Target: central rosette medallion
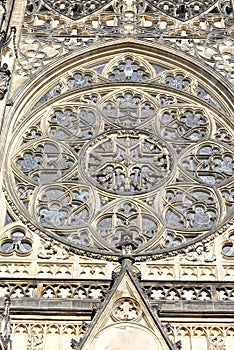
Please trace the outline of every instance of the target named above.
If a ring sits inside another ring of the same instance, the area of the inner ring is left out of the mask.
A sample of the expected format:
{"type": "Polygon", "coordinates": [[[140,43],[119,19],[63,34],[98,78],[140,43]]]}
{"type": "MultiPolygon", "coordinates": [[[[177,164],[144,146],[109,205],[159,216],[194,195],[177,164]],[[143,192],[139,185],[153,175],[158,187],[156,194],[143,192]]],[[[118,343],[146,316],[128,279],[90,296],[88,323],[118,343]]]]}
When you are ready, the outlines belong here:
{"type": "Polygon", "coordinates": [[[154,190],[166,182],[172,173],[173,162],[167,145],[159,138],[145,131],[139,130],[132,131],[127,129],[125,130],[113,130],[99,136],[87,144],[83,151],[80,163],[85,164],[84,169],[84,174],[86,178],[96,186],[105,191],[123,195],[135,194],[139,194],[154,190]]]}

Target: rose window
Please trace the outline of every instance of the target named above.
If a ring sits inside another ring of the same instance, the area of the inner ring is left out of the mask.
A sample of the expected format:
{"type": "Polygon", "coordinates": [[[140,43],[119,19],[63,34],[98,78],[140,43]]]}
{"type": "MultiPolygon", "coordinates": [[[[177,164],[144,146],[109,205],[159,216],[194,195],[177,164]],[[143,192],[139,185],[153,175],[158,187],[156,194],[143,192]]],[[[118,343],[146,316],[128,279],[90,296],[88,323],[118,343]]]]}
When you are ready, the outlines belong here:
{"type": "MultiPolygon", "coordinates": [[[[15,140],[9,150],[10,171],[7,175],[7,192],[15,198],[14,209],[24,222],[30,222],[30,229],[41,233],[70,246],[74,252],[86,252],[95,256],[107,256],[114,258],[122,254],[121,247],[122,242],[132,243],[132,252],[136,257],[146,255],[155,257],[182,249],[203,239],[208,240],[211,235],[220,232],[233,215],[233,194],[234,154],[231,128],[219,105],[211,106],[204,100],[194,97],[191,93],[187,96],[187,85],[181,85],[178,89],[164,81],[164,85],[145,84],[145,80],[155,79],[154,69],[130,55],[113,62],[113,67],[108,62],[103,79],[109,79],[105,89],[89,81],[89,87],[85,84],[68,84],[69,94],[64,93],[32,110],[26,122],[23,121],[15,132],[15,140]],[[131,66],[136,77],[138,68],[143,73],[144,79],[128,78],[131,66]]],[[[6,243],[14,250],[13,243],[6,243]]],[[[28,243],[22,238],[22,244],[28,243]]]]}

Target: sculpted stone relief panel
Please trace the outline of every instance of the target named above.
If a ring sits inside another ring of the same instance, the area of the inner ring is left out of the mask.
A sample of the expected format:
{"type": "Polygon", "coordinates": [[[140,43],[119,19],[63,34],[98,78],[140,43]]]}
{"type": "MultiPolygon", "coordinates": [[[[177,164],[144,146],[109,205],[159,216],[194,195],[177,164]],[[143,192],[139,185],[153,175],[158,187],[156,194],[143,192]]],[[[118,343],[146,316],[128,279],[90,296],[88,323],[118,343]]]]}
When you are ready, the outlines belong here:
{"type": "Polygon", "coordinates": [[[25,217],[31,217],[32,228],[70,245],[78,252],[88,250],[99,255],[108,254],[111,259],[121,253],[119,245],[124,239],[134,243],[134,254],[150,254],[156,258],[165,253],[193,243],[214,233],[230,220],[233,205],[231,197],[234,165],[232,129],[221,104],[192,76],[180,70],[147,61],[139,55],[123,54],[112,59],[107,63],[87,69],[82,68],[66,72],[57,83],[54,97],[50,98],[51,89],[35,105],[31,113],[15,129],[16,139],[9,151],[11,161],[8,165],[11,171],[8,181],[12,185],[8,190],[15,199],[17,208],[25,223],[25,217]],[[154,85],[138,85],[146,81],[154,85]],[[116,81],[121,85],[110,85],[116,81]],[[104,88],[97,85],[107,83],[104,88]]]}
{"type": "MultiPolygon", "coordinates": [[[[125,37],[132,37],[151,42],[155,44],[162,43],[193,56],[202,61],[233,83],[233,71],[234,63],[232,34],[233,30],[233,4],[231,0],[183,1],[183,3],[176,1],[153,1],[148,0],[138,1],[129,0],[124,2],[116,0],[88,1],[79,2],[75,1],[40,0],[34,1],[28,0],[17,65],[18,74],[27,77],[41,69],[55,58],[78,49],[102,42],[125,37]]],[[[114,69],[114,73],[109,78],[118,80],[122,76],[129,80],[146,79],[149,73],[145,66],[137,75],[135,70],[139,62],[132,62],[127,59],[122,61],[120,66],[114,69]],[[132,73],[132,63],[135,68],[132,73]]]]}

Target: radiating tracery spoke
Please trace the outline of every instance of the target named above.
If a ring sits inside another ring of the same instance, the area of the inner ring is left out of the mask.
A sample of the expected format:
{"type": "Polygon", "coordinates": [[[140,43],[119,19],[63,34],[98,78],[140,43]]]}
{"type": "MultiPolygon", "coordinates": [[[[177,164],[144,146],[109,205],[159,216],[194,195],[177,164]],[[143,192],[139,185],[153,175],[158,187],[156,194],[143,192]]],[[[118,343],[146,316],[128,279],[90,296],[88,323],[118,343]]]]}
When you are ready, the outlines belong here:
{"type": "Polygon", "coordinates": [[[189,154],[182,158],[182,167],[187,171],[194,177],[204,183],[208,185],[220,185],[224,183],[234,175],[234,156],[233,151],[220,144],[211,143],[204,143],[195,148],[190,150],[189,154]]]}
{"type": "Polygon", "coordinates": [[[103,116],[107,118],[110,122],[121,126],[125,128],[130,128],[135,127],[143,123],[153,117],[156,113],[156,108],[153,104],[149,99],[145,98],[138,93],[134,93],[131,91],[126,91],[125,93],[119,94],[114,96],[104,103],[102,107],[102,112],[103,116]]]}
{"type": "Polygon", "coordinates": [[[153,215],[147,211],[146,207],[135,205],[137,204],[130,202],[127,201],[118,203],[110,208],[106,209],[103,214],[97,221],[97,231],[101,238],[109,244],[115,249],[124,237],[130,237],[131,241],[135,243],[138,248],[144,244],[153,240],[158,239],[161,225],[159,221],[156,216],[156,213],[153,215]]]}
{"type": "Polygon", "coordinates": [[[169,152],[164,143],[159,139],[143,131],[132,132],[125,130],[110,132],[99,137],[88,145],[84,155],[85,161],[85,171],[88,178],[98,186],[107,191],[124,194],[132,193],[131,194],[149,191],[159,186],[167,180],[170,174],[172,167],[172,161],[170,157],[169,152]]]}
{"type": "Polygon", "coordinates": [[[219,207],[216,194],[212,191],[204,187],[201,187],[188,185],[186,186],[180,186],[167,188],[163,196],[164,206],[164,213],[166,224],[171,228],[176,228],[180,230],[187,229],[198,231],[205,230],[215,226],[219,218],[219,207]]]}
{"type": "Polygon", "coordinates": [[[47,140],[34,143],[32,147],[25,146],[21,151],[15,158],[15,166],[19,169],[20,173],[25,175],[31,180],[38,182],[44,183],[55,180],[61,177],[69,171],[74,166],[75,160],[74,156],[63,146],[53,142],[52,140],[47,140]]]}
{"type": "Polygon", "coordinates": [[[210,124],[205,112],[199,109],[189,107],[187,108],[179,108],[177,107],[164,110],[160,117],[161,130],[163,137],[167,140],[182,143],[207,139],[210,132],[209,128],[210,124]]]}
{"type": "Polygon", "coordinates": [[[48,122],[49,126],[49,133],[52,138],[59,140],[65,140],[71,142],[83,141],[90,139],[95,133],[95,129],[97,129],[96,123],[96,119],[95,111],[90,108],[84,107],[80,107],[76,109],[72,108],[63,108],[55,109],[52,114],[49,118],[48,122]]]}
{"type": "Polygon", "coordinates": [[[56,229],[64,230],[67,228],[76,228],[80,226],[84,225],[88,223],[90,214],[89,203],[91,199],[90,191],[87,187],[74,185],[70,184],[51,185],[42,189],[39,193],[37,199],[36,206],[38,213],[38,220],[42,226],[56,229]]]}

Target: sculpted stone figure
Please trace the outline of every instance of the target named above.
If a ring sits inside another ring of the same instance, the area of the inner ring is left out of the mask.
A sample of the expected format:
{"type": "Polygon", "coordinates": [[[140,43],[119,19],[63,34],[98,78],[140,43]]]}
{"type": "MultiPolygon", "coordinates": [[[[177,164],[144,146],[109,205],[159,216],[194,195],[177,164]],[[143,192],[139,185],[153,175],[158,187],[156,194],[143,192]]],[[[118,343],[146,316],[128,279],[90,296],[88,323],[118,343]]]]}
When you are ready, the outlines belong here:
{"type": "Polygon", "coordinates": [[[38,249],[38,257],[44,259],[46,259],[54,257],[58,259],[64,260],[64,259],[68,258],[68,254],[69,255],[65,249],[58,245],[50,243],[51,242],[46,242],[43,244],[38,249]]]}
{"type": "Polygon", "coordinates": [[[0,68],[0,99],[3,99],[5,94],[6,94],[9,83],[11,77],[11,73],[9,69],[8,70],[8,66],[5,62],[0,68]]]}
{"type": "Polygon", "coordinates": [[[43,350],[43,339],[42,335],[29,335],[27,347],[27,350],[43,350]]]}

